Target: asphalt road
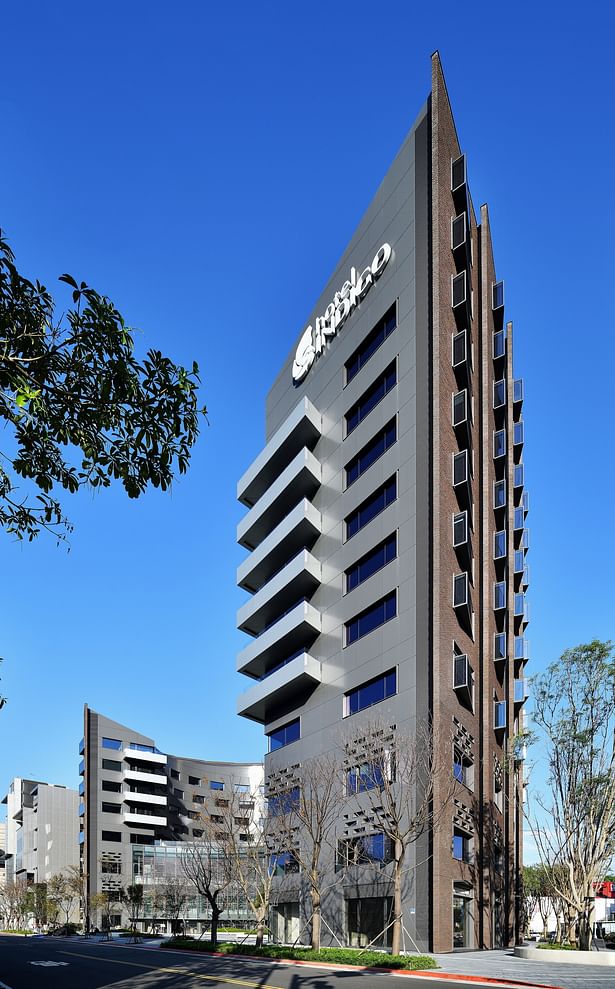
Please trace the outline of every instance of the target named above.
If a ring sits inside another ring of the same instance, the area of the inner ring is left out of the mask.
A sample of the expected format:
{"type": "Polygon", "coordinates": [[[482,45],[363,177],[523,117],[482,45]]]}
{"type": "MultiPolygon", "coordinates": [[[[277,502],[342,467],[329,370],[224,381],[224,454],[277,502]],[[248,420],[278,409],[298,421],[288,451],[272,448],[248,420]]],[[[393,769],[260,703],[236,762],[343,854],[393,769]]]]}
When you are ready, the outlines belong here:
{"type": "Polygon", "coordinates": [[[226,989],[360,989],[378,985],[378,989],[400,989],[404,985],[409,989],[435,989],[446,986],[450,989],[468,989],[468,983],[449,978],[444,982],[432,978],[397,976],[275,964],[267,961],[201,956],[195,954],[67,939],[45,938],[21,938],[0,936],[0,989],[128,989],[210,989],[213,985],[226,989]]]}

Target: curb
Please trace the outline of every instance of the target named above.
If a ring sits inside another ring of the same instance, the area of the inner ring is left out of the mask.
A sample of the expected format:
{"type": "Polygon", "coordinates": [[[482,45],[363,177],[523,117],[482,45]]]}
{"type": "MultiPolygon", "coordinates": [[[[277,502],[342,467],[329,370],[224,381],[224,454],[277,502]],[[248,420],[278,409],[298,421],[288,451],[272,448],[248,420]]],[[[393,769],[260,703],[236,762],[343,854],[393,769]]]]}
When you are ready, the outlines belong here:
{"type": "Polygon", "coordinates": [[[227,959],[236,959],[241,958],[254,961],[295,966],[379,974],[418,978],[431,978],[435,980],[446,980],[462,982],[466,982],[471,985],[488,985],[518,987],[527,987],[527,989],[562,989],[562,987],[546,986],[540,983],[478,976],[464,975],[427,970],[395,969],[384,967],[349,965],[338,963],[322,963],[311,961],[298,960],[217,952],[209,952],[190,949],[178,949],[161,947],[148,949],[180,954],[184,953],[227,959]]]}

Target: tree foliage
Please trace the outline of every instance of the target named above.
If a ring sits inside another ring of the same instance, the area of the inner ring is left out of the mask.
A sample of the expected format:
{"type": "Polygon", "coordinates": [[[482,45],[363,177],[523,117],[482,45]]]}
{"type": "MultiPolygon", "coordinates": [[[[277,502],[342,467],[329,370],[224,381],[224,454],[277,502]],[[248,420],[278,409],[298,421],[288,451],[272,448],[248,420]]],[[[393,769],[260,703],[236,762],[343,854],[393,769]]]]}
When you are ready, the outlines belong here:
{"type": "Polygon", "coordinates": [[[534,720],[546,745],[548,764],[547,789],[536,797],[538,810],[527,815],[543,866],[548,870],[553,893],[566,904],[568,914],[578,925],[580,947],[587,950],[589,946],[595,884],[601,881],[615,853],[615,657],[612,643],[595,640],[565,651],[557,662],[550,665],[544,675],[534,680],[534,720]]]}
{"type": "Polygon", "coordinates": [[[187,471],[191,449],[198,436],[201,412],[198,401],[199,368],[195,362],[190,372],[152,348],[141,363],[135,356],[132,333],[111,300],[66,273],[59,278],[72,289],[72,306],[58,319],[53,298],[42,283],[29,281],[18,272],[12,250],[0,234],[0,418],[5,424],[4,446],[0,453],[0,525],[15,538],[32,540],[43,527],[63,539],[71,528],[57,495],[61,489],[73,493],[83,488],[96,490],[118,480],[130,498],[137,498],[149,485],[167,491],[176,473],[187,471]]]}

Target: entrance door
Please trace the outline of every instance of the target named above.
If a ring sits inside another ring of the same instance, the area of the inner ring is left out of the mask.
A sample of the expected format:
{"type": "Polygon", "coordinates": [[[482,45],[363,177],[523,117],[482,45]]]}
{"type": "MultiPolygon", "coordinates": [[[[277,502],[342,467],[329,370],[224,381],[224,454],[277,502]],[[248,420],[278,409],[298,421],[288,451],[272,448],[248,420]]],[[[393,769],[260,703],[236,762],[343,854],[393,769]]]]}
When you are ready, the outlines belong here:
{"type": "Polygon", "coordinates": [[[295,942],[299,936],[300,932],[299,915],[299,902],[288,901],[278,904],[274,909],[274,915],[275,921],[273,926],[277,938],[284,943],[291,944],[295,942]]]}
{"type": "Polygon", "coordinates": [[[471,900],[468,896],[454,892],[453,897],[453,948],[455,949],[471,947],[470,938],[470,906],[471,900]]]}

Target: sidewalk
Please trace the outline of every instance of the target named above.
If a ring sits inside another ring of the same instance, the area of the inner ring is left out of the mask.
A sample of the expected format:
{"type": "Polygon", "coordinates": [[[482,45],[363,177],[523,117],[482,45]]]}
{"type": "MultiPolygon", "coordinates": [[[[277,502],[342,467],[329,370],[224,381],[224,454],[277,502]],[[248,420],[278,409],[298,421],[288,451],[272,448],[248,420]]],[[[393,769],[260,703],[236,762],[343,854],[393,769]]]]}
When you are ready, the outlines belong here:
{"type": "Polygon", "coordinates": [[[461,952],[434,955],[442,972],[463,976],[480,976],[492,979],[500,979],[532,983],[564,989],[615,989],[615,970],[597,966],[575,966],[554,962],[548,958],[543,962],[516,958],[510,950],[491,950],[483,952],[479,951],[461,952]]]}

